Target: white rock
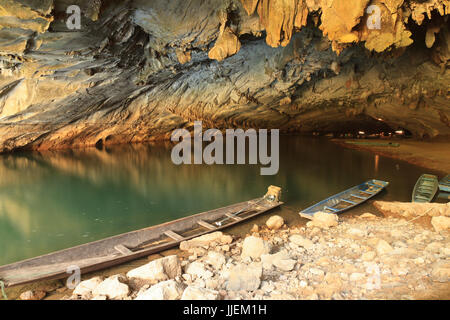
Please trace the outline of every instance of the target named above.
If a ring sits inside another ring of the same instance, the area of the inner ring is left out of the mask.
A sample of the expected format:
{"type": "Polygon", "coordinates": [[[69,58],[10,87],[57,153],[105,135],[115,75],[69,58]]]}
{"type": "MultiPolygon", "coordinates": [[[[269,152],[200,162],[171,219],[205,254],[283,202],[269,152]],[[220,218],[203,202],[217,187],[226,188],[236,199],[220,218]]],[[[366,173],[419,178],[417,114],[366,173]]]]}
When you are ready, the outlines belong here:
{"type": "Polygon", "coordinates": [[[274,266],[283,271],[290,271],[295,267],[296,261],[297,260],[290,259],[290,257],[287,251],[288,250],[282,250],[274,254],[269,254],[261,255],[261,259],[262,265],[264,269],[271,269],[273,265],[274,266]]]}
{"type": "Polygon", "coordinates": [[[273,216],[271,216],[266,222],[267,227],[272,230],[277,230],[281,228],[284,224],[284,219],[281,217],[277,215],[273,216]]]}
{"type": "Polygon", "coordinates": [[[256,259],[261,257],[261,255],[270,253],[271,247],[269,243],[258,237],[252,236],[248,236],[250,237],[246,237],[243,243],[242,253],[241,254],[241,258],[252,257],[250,258],[256,259]]]}
{"type": "Polygon", "coordinates": [[[175,300],[180,299],[183,293],[184,289],[182,285],[173,280],[167,280],[152,286],[148,289],[138,294],[135,300],[175,300]]]}
{"type": "Polygon", "coordinates": [[[361,257],[362,260],[365,261],[371,261],[375,258],[376,254],[374,251],[369,251],[364,253],[363,253],[361,257]]]}
{"type": "Polygon", "coordinates": [[[440,260],[433,265],[433,268],[431,274],[433,281],[444,282],[449,282],[450,280],[450,260],[440,260]]]}
{"type": "Polygon", "coordinates": [[[325,272],[323,270],[316,268],[310,268],[309,271],[312,275],[321,277],[325,275],[325,272]]]}
{"type": "Polygon", "coordinates": [[[181,263],[176,255],[172,255],[152,261],[140,267],[131,270],[127,273],[127,277],[133,279],[137,279],[145,281],[150,283],[154,283],[167,280],[172,279],[182,274],[181,267],[181,263]]]}
{"type": "Polygon", "coordinates": [[[219,296],[219,292],[218,291],[204,288],[201,288],[193,286],[188,286],[184,291],[182,295],[181,300],[218,300],[219,296]]]}
{"type": "Polygon", "coordinates": [[[446,216],[435,216],[437,217],[432,217],[431,222],[432,225],[434,229],[438,232],[444,231],[450,229],[450,217],[446,216]]]}
{"type": "Polygon", "coordinates": [[[226,261],[225,256],[222,254],[214,251],[210,251],[205,259],[205,262],[213,267],[218,270],[222,268],[226,261]]]}
{"type": "Polygon", "coordinates": [[[305,248],[306,250],[310,250],[314,247],[314,243],[310,240],[301,236],[301,235],[296,234],[289,237],[289,241],[293,243],[298,246],[305,248]]]}
{"type": "Polygon", "coordinates": [[[377,244],[376,249],[378,255],[382,255],[391,253],[394,250],[391,245],[384,240],[380,239],[377,244]]]}
{"type": "Polygon", "coordinates": [[[195,261],[191,263],[185,268],[185,273],[195,277],[206,279],[210,279],[214,274],[210,271],[206,269],[204,264],[198,261],[195,261]]]}
{"type": "Polygon", "coordinates": [[[352,273],[350,276],[350,281],[355,282],[357,282],[363,280],[365,278],[365,274],[363,273],[352,273]]]}
{"type": "Polygon", "coordinates": [[[20,296],[20,299],[23,300],[41,300],[46,296],[46,292],[42,290],[31,290],[23,292],[20,296]]]}
{"type": "Polygon", "coordinates": [[[335,214],[323,212],[318,212],[314,214],[312,221],[311,221],[307,223],[307,227],[316,227],[324,229],[327,229],[338,225],[338,216],[335,214]]]}
{"type": "Polygon", "coordinates": [[[100,277],[96,277],[80,282],[73,292],[74,295],[78,295],[82,297],[83,298],[89,298],[92,293],[92,291],[104,280],[100,277]]]}
{"type": "Polygon", "coordinates": [[[262,263],[253,263],[249,265],[240,264],[231,268],[226,286],[227,290],[236,291],[244,290],[247,291],[254,291],[258,289],[260,285],[261,281],[262,271],[262,263]]]}
{"type": "Polygon", "coordinates": [[[350,236],[354,237],[359,238],[365,237],[367,234],[368,233],[364,230],[363,230],[356,228],[350,228],[347,232],[350,236]]]}
{"type": "Polygon", "coordinates": [[[437,242],[432,242],[426,246],[425,251],[429,251],[433,253],[439,253],[441,249],[444,246],[441,243],[437,242]]]}
{"type": "Polygon", "coordinates": [[[188,250],[192,248],[199,247],[208,247],[213,243],[215,243],[221,245],[226,245],[231,243],[233,239],[230,235],[224,235],[222,232],[218,231],[216,232],[210,233],[190,240],[181,242],[180,245],[180,249],[183,250],[188,250]]]}
{"type": "Polygon", "coordinates": [[[275,260],[273,263],[277,268],[283,271],[290,271],[294,269],[296,262],[295,260],[291,259],[285,259],[281,260],[275,260]]]}
{"type": "Polygon", "coordinates": [[[118,280],[124,280],[120,275],[116,275],[106,279],[99,284],[92,292],[94,297],[101,296],[105,296],[111,299],[123,299],[127,297],[129,293],[129,286],[124,283],[118,280]]]}

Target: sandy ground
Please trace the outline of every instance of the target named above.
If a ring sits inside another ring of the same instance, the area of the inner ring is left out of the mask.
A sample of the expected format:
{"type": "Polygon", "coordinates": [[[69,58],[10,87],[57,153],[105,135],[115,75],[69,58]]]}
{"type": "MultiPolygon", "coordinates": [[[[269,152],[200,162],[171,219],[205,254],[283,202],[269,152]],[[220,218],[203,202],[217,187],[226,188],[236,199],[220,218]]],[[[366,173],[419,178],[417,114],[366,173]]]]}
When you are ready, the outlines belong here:
{"type": "Polygon", "coordinates": [[[367,150],[383,156],[389,157],[406,161],[413,164],[442,172],[444,174],[450,173],[450,141],[446,142],[424,141],[405,139],[396,140],[374,139],[367,140],[363,139],[351,140],[353,139],[333,139],[332,141],[348,148],[363,150],[367,150]],[[392,142],[399,143],[400,147],[381,147],[354,145],[345,143],[345,141],[355,141],[360,142],[364,141],[375,142],[392,142]]]}

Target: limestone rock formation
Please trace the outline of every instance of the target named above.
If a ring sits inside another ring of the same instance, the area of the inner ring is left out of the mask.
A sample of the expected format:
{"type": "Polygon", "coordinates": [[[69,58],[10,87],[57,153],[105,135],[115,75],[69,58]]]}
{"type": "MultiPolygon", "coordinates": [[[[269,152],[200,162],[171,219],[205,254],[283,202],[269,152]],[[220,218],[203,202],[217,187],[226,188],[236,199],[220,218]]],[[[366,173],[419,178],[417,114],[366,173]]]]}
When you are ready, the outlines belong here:
{"type": "Polygon", "coordinates": [[[408,130],[417,137],[448,137],[450,132],[448,87],[450,83],[448,64],[450,53],[448,22],[449,0],[207,0],[144,1],[74,0],[3,0],[0,4],[0,152],[21,149],[50,149],[167,139],[175,128],[191,128],[194,120],[202,120],[205,126],[223,129],[231,127],[278,128],[283,132],[339,132],[380,125],[408,130]],[[67,11],[72,4],[80,8],[79,27],[68,22],[77,20],[76,11],[67,11]]]}

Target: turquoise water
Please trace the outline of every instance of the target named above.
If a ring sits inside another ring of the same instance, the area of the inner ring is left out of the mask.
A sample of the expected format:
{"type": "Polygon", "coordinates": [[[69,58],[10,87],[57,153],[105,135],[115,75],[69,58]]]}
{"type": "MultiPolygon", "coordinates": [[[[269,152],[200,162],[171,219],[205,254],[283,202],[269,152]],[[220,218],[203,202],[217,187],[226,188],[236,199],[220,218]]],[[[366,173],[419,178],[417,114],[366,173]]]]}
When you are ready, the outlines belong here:
{"type": "Polygon", "coordinates": [[[127,145],[102,149],[89,149],[39,153],[33,152],[0,155],[0,265],[5,264],[167,221],[261,196],[271,184],[281,186],[283,190],[283,200],[293,213],[333,194],[372,178],[391,181],[387,190],[376,199],[409,201],[412,189],[417,178],[424,172],[433,172],[401,161],[376,156],[371,153],[342,148],[326,140],[288,136],[280,136],[280,170],[276,176],[260,176],[260,165],[174,165],[170,159],[171,146],[127,145]]]}

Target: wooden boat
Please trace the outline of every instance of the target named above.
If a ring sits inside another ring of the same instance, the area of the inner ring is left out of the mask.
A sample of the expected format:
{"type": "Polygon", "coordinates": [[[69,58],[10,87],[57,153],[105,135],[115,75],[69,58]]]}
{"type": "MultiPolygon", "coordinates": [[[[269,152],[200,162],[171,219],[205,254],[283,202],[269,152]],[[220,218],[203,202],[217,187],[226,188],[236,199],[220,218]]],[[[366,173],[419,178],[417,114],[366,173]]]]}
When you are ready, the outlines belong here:
{"type": "Polygon", "coordinates": [[[400,145],[399,143],[387,142],[383,142],[365,141],[345,141],[345,143],[350,144],[367,146],[384,147],[399,147],[400,145]]]}
{"type": "Polygon", "coordinates": [[[0,267],[0,280],[8,287],[40,280],[60,279],[68,277],[72,274],[67,273],[68,268],[74,266],[79,267],[82,274],[106,268],[139,258],[177,246],[183,241],[187,240],[237,224],[275,208],[283,204],[279,200],[281,189],[277,187],[271,186],[268,193],[263,197],[186,217],[174,221],[119,235],[33,258],[0,267]]]}
{"type": "Polygon", "coordinates": [[[439,190],[441,191],[450,193],[450,175],[448,175],[443,178],[443,179],[439,181],[439,190]]]}
{"type": "Polygon", "coordinates": [[[334,213],[335,214],[341,213],[365,202],[379,193],[390,183],[387,182],[373,179],[365,182],[340,193],[332,196],[306,209],[302,210],[299,214],[305,218],[312,219],[313,215],[318,212],[334,213]]]}
{"type": "Polygon", "coordinates": [[[426,203],[431,202],[435,195],[438,190],[438,180],[436,176],[428,174],[422,174],[417,181],[413,190],[412,197],[412,202],[426,203]]]}

